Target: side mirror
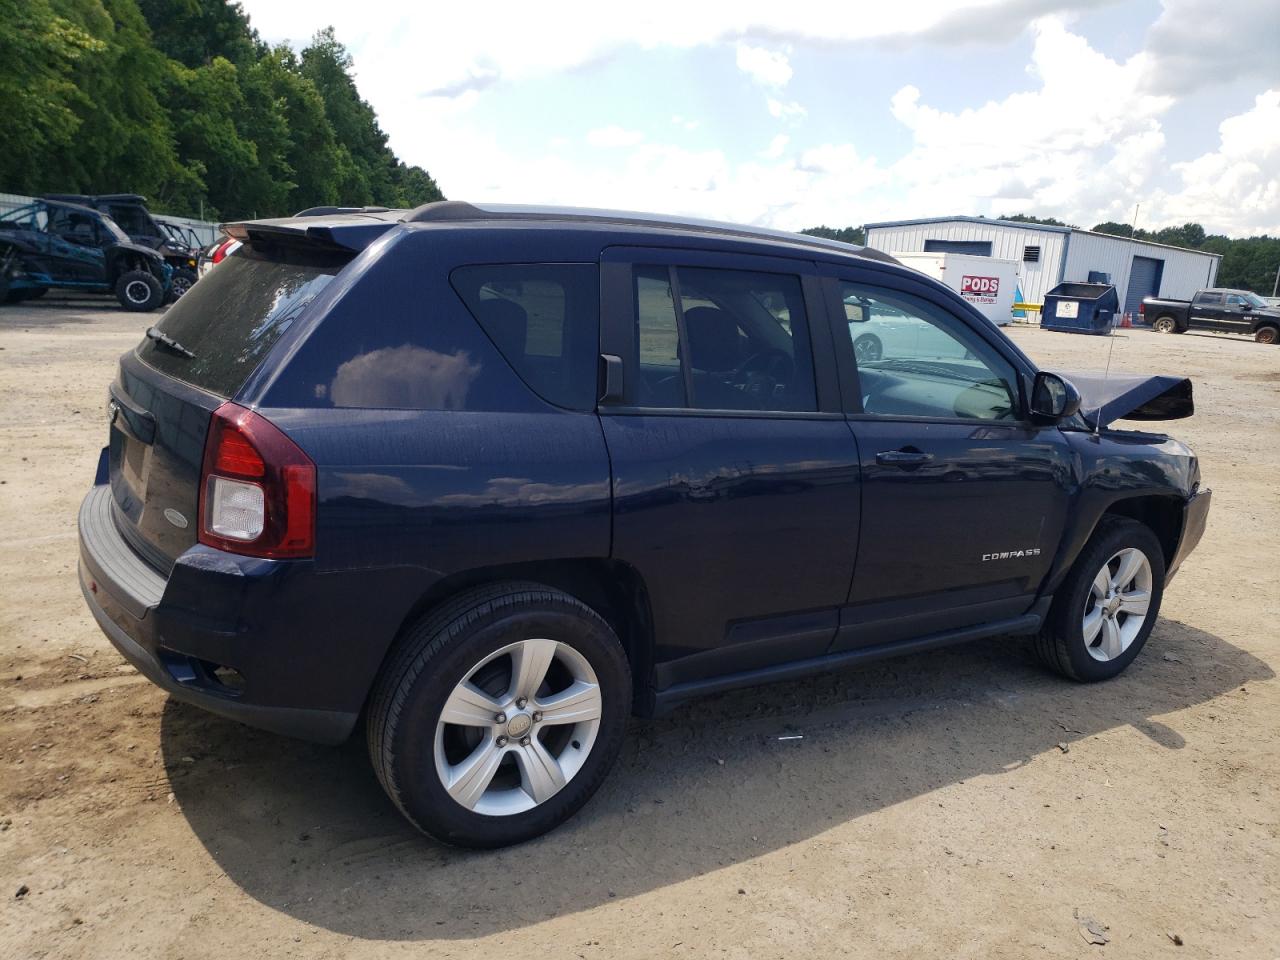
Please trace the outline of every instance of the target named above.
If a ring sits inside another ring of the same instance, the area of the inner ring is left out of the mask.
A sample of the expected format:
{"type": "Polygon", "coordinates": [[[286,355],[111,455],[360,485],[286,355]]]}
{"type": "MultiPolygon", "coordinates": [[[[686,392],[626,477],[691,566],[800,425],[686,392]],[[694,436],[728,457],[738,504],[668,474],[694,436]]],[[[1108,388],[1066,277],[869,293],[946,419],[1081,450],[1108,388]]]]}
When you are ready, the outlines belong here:
{"type": "Polygon", "coordinates": [[[1056,374],[1041,371],[1037,373],[1033,385],[1031,403],[1031,413],[1035,418],[1051,422],[1058,422],[1071,416],[1080,409],[1081,397],[1076,387],[1068,380],[1056,374]]]}

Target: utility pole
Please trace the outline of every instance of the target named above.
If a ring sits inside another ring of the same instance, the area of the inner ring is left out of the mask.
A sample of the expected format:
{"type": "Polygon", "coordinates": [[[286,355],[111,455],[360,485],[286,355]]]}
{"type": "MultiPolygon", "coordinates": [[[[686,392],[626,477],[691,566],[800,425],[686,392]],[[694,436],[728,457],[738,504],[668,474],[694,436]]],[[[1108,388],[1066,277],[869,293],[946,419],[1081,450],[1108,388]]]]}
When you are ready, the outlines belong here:
{"type": "Polygon", "coordinates": [[[1276,298],[1278,294],[1277,291],[1280,291],[1280,265],[1278,265],[1275,280],[1273,283],[1273,289],[1272,298],[1276,298]]]}

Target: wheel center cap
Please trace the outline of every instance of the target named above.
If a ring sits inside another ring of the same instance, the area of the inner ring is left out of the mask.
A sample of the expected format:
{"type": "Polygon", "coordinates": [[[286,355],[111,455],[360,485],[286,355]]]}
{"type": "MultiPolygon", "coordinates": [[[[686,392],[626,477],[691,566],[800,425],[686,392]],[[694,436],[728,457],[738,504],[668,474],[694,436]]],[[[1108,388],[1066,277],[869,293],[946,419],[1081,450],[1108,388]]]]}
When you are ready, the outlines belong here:
{"type": "Polygon", "coordinates": [[[1106,611],[1110,616],[1114,616],[1121,604],[1121,597],[1117,595],[1113,597],[1108,601],[1106,611]]]}
{"type": "Polygon", "coordinates": [[[532,725],[532,718],[527,714],[519,713],[510,718],[507,724],[507,733],[510,738],[519,738],[527,734],[532,725]]]}

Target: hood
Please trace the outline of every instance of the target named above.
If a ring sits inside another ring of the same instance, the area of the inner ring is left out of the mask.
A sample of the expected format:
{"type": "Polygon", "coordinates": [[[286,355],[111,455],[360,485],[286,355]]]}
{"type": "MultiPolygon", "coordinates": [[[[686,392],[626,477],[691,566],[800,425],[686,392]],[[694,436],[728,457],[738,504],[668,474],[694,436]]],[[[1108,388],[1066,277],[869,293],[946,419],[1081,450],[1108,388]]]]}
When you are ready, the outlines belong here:
{"type": "Polygon", "coordinates": [[[1080,414],[1091,429],[1100,429],[1119,419],[1145,421],[1183,419],[1194,414],[1192,382],[1188,378],[1168,375],[1106,375],[1096,372],[1061,373],[1075,385],[1082,397],[1080,414]]]}
{"type": "Polygon", "coordinates": [[[112,244],[113,249],[134,251],[145,255],[152,259],[163,260],[161,254],[151,247],[131,241],[127,242],[122,241],[112,244]]]}

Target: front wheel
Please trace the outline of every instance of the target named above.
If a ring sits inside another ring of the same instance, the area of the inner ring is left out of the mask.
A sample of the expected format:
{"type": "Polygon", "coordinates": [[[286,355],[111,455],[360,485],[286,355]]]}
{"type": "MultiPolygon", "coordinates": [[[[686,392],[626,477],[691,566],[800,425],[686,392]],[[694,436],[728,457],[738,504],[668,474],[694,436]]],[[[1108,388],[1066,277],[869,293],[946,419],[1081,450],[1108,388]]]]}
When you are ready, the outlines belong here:
{"type": "Polygon", "coordinates": [[[174,303],[185,294],[197,280],[196,272],[188,267],[174,269],[170,282],[169,301],[174,303]]]}
{"type": "Polygon", "coordinates": [[[134,270],[122,274],[116,282],[115,291],[118,301],[127,310],[135,312],[148,312],[160,306],[164,297],[164,290],[159,280],[147,270],[134,270]]]}
{"type": "Polygon", "coordinates": [[[470,591],[449,602],[411,630],[381,676],[371,702],[367,726],[368,748],[378,778],[401,813],[423,832],[453,845],[480,848],[504,846],[534,838],[570,818],[597,790],[620,753],[632,697],[629,663],[615,633],[598,614],[571,596],[535,583],[505,583],[470,591]]]}
{"type": "Polygon", "coordinates": [[[1280,339],[1280,329],[1275,326],[1267,325],[1259,327],[1255,332],[1255,341],[1262,344],[1276,344],[1280,339]]]}
{"type": "Polygon", "coordinates": [[[1104,681],[1120,674],[1137,656],[1146,641],[1158,615],[1165,578],[1165,562],[1161,544],[1149,527],[1128,519],[1108,517],[1102,521],[1056,595],[1047,621],[1036,641],[1037,654],[1051,669],[1071,679],[1083,682],[1104,681]]]}
{"type": "Polygon", "coordinates": [[[881,339],[874,334],[867,333],[859,336],[852,342],[856,362],[874,362],[883,358],[883,345],[881,339]]]}
{"type": "Polygon", "coordinates": [[[1152,323],[1152,328],[1154,332],[1165,334],[1171,334],[1177,332],[1177,325],[1174,318],[1167,316],[1160,316],[1152,323]]]}

